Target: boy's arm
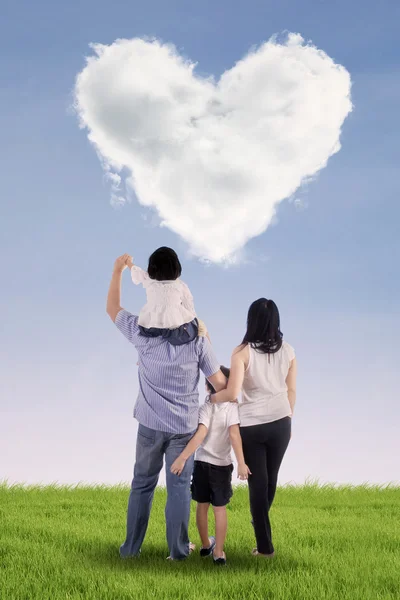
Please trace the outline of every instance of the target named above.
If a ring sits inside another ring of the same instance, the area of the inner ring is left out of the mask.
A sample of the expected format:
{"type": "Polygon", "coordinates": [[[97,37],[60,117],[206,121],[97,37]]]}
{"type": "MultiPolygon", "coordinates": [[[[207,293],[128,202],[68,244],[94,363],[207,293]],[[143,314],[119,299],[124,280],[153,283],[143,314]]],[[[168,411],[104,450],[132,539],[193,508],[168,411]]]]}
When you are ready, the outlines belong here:
{"type": "Polygon", "coordinates": [[[174,462],[171,467],[171,472],[179,476],[182,472],[185,466],[186,462],[195,452],[202,443],[207,435],[208,429],[204,424],[200,424],[196,432],[190,441],[182,452],[174,462]]]}
{"type": "Polygon", "coordinates": [[[238,423],[229,427],[229,433],[230,439],[238,464],[238,475],[239,479],[244,480],[248,480],[248,475],[252,475],[249,469],[245,463],[243,452],[242,441],[238,423]]]}

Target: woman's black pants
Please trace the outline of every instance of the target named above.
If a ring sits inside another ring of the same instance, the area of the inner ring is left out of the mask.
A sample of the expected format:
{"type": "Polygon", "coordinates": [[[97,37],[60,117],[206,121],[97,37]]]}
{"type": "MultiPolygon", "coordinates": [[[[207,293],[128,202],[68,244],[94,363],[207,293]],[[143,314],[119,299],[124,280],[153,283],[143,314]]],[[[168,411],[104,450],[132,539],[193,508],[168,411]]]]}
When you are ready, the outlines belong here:
{"type": "Polygon", "coordinates": [[[291,432],[291,417],[286,417],[276,421],[259,425],[244,427],[240,427],[245,461],[251,472],[248,481],[249,489],[250,505],[258,552],[265,554],[271,554],[275,551],[272,542],[271,527],[269,517],[269,512],[275,495],[279,470],[283,458],[289,443],[291,432]]]}

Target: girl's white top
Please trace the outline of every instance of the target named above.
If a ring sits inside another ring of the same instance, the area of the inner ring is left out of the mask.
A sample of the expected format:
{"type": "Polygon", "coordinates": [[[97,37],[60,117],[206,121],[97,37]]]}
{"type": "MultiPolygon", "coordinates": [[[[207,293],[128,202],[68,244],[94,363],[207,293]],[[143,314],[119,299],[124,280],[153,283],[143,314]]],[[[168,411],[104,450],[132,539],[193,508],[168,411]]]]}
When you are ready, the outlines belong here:
{"type": "Polygon", "coordinates": [[[294,350],[288,343],[283,342],[281,349],[272,355],[259,352],[249,345],[249,363],[245,373],[242,389],[242,400],[239,406],[241,426],[251,426],[275,421],[292,414],[288,397],[286,381],[291,362],[295,356],[294,350]]]}
{"type": "Polygon", "coordinates": [[[187,285],[179,279],[164,281],[159,281],[151,279],[147,272],[134,265],[131,269],[132,282],[136,284],[142,284],[146,291],[147,297],[147,302],[140,313],[138,323],[145,328],[175,329],[184,324],[191,322],[196,316],[193,299],[193,297],[187,285]]]}

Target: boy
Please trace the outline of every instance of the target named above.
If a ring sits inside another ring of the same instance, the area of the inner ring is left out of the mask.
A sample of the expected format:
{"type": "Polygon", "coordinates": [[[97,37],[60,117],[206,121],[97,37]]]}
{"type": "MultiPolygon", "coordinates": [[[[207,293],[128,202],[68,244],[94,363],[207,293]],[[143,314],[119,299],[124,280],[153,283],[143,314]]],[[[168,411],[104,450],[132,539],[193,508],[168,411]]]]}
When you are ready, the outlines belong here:
{"type": "MultiPolygon", "coordinates": [[[[242,480],[246,480],[250,472],[244,461],[239,425],[239,412],[237,403],[230,403],[210,404],[210,394],[214,393],[213,387],[206,380],[207,398],[199,412],[199,425],[197,431],[184,450],[171,466],[171,472],[179,476],[183,470],[186,462],[197,449],[192,482],[192,499],[197,502],[196,521],[202,544],[200,555],[204,557],[212,554],[215,565],[226,565],[226,556],[224,550],[224,546],[227,530],[227,515],[226,506],[229,502],[232,495],[232,474],[233,468],[231,454],[232,446],[238,463],[238,477],[242,480]],[[208,537],[208,512],[210,503],[213,507],[215,519],[215,537],[208,537]]],[[[230,372],[228,368],[221,366],[221,370],[228,379],[230,372]]]]}

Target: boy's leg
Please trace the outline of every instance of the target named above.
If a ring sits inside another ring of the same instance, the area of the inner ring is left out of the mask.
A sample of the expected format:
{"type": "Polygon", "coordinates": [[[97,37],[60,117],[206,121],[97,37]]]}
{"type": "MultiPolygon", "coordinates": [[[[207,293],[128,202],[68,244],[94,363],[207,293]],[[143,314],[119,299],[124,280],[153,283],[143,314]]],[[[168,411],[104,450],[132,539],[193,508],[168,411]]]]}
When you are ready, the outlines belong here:
{"type": "Polygon", "coordinates": [[[232,477],[233,465],[227,466],[212,466],[211,471],[211,494],[215,520],[216,543],[214,551],[214,559],[225,558],[224,548],[227,532],[227,512],[226,507],[230,500],[233,494],[232,485],[232,477]]]}
{"type": "Polygon", "coordinates": [[[188,528],[190,513],[190,504],[191,500],[190,485],[194,460],[193,456],[188,459],[180,476],[171,473],[171,465],[182,452],[192,437],[193,433],[182,435],[176,435],[170,434],[165,449],[166,482],[167,486],[167,501],[165,513],[167,528],[167,540],[171,558],[177,560],[186,558],[190,554],[188,528]]]}
{"type": "Polygon", "coordinates": [[[128,505],[126,540],[120,548],[120,555],[124,558],[138,555],[146,533],[154,492],[163,463],[163,434],[140,425],[139,425],[136,448],[136,457],[134,469],[134,473],[128,505]]]}
{"type": "Polygon", "coordinates": [[[208,529],[208,512],[210,504],[208,503],[197,503],[196,516],[196,522],[199,533],[201,540],[202,546],[204,549],[209,548],[210,544],[208,529]]]}
{"type": "Polygon", "coordinates": [[[214,510],[215,522],[216,542],[214,552],[214,558],[220,558],[224,557],[224,546],[226,538],[227,532],[227,513],[226,506],[214,506],[213,509],[214,510]]]}

